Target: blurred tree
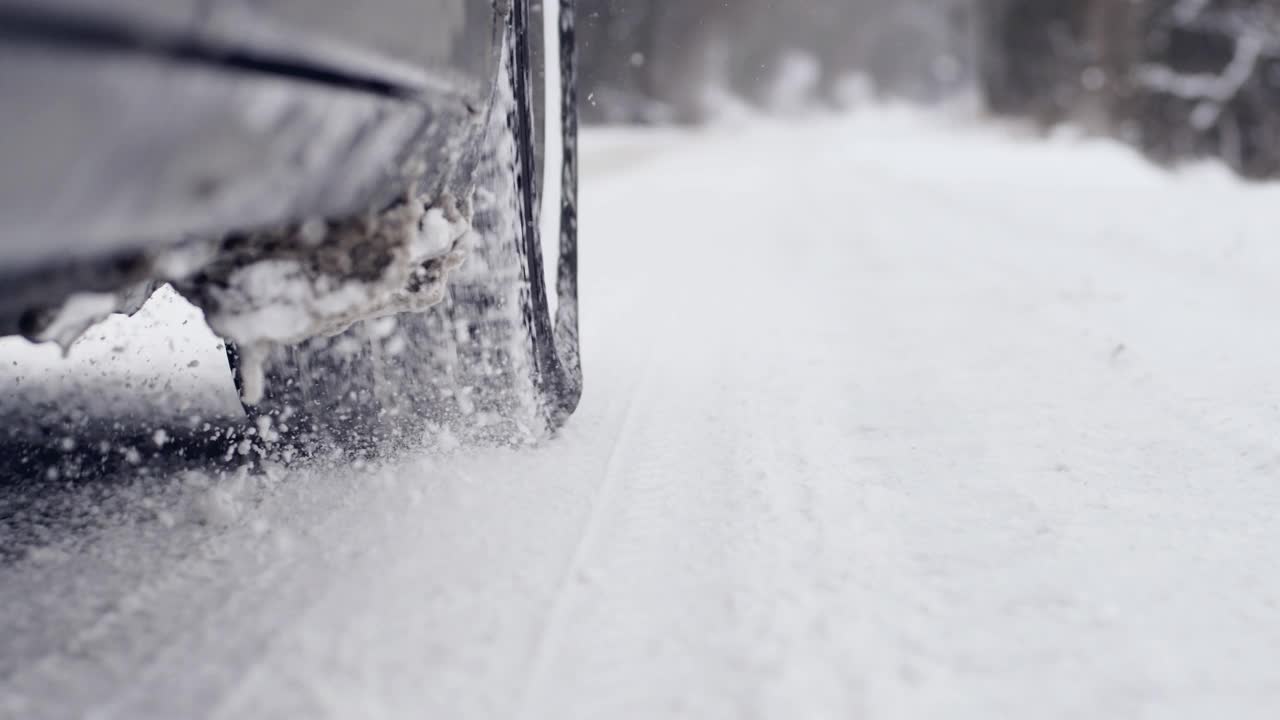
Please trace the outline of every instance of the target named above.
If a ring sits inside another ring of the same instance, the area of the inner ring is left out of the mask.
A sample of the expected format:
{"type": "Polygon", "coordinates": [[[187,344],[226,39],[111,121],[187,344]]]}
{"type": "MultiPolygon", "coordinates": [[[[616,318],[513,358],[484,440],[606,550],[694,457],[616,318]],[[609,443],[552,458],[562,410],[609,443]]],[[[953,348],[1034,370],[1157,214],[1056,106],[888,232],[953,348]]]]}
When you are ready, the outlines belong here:
{"type": "Polygon", "coordinates": [[[1280,70],[1280,9],[1274,0],[978,0],[980,85],[989,108],[996,113],[1026,116],[1046,124],[1069,120],[1128,139],[1158,159],[1167,162],[1206,155],[1220,157],[1240,173],[1253,177],[1271,177],[1280,173],[1280,94],[1276,91],[1280,70]]]}
{"type": "Polygon", "coordinates": [[[801,93],[828,99],[838,96],[842,78],[852,71],[866,77],[875,93],[928,102],[944,96],[974,78],[992,112],[1027,117],[1045,125],[1068,121],[1130,140],[1161,161],[1214,155],[1249,177],[1280,176],[1280,0],[581,0],[583,75],[588,120],[696,122],[714,111],[728,93],[763,106],[801,93]]]}
{"type": "MultiPolygon", "coordinates": [[[[727,45],[733,22],[742,15],[741,9],[716,0],[653,1],[649,0],[579,0],[582,87],[589,100],[584,110],[588,120],[627,121],[695,121],[706,113],[699,93],[723,79],[729,68],[727,45]]],[[[743,0],[749,5],[766,0],[743,0]]]]}
{"type": "Polygon", "coordinates": [[[959,26],[969,18],[967,0],[580,0],[583,88],[591,99],[586,110],[590,120],[662,120],[697,121],[713,111],[726,92],[763,106],[782,95],[792,95],[801,90],[829,100],[836,96],[843,77],[855,71],[865,74],[879,92],[929,101],[955,89],[963,80],[968,44],[959,26]],[[801,83],[808,87],[781,87],[801,83]]]}

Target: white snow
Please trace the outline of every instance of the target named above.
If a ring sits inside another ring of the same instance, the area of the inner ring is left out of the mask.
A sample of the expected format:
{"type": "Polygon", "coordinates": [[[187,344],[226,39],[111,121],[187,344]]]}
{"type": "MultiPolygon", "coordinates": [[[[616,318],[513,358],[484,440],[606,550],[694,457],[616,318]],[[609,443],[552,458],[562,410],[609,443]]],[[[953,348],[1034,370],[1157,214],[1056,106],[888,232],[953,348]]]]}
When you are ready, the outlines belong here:
{"type": "Polygon", "coordinates": [[[304,261],[296,259],[263,259],[232,271],[224,288],[213,291],[219,307],[209,318],[211,325],[224,336],[243,346],[273,343],[297,343],[313,337],[339,334],[359,320],[382,317],[406,310],[423,310],[443,298],[443,285],[413,293],[405,289],[411,274],[429,260],[441,259],[444,277],[465,260],[464,237],[471,231],[468,218],[449,219],[441,208],[424,208],[415,202],[386,213],[384,223],[394,229],[379,231],[400,234],[403,245],[388,248],[397,257],[371,281],[358,281],[315,272],[304,261]]]}
{"type": "MultiPolygon", "coordinates": [[[[470,219],[462,215],[453,197],[441,199],[448,207],[426,206],[420,197],[381,213],[372,226],[362,223],[354,233],[349,227],[333,231],[373,243],[391,241],[382,249],[391,259],[371,277],[349,277],[319,270],[315,258],[265,257],[230,271],[224,283],[203,288],[214,302],[205,304],[208,324],[221,336],[236,344],[240,351],[241,399],[251,406],[261,401],[265,392],[265,361],[273,345],[300,343],[311,338],[338,335],[359,321],[381,319],[403,312],[420,312],[444,300],[448,275],[466,261],[470,219]],[[429,264],[435,264],[435,275],[429,279],[421,274],[429,264]],[[414,286],[415,274],[421,282],[414,286]]],[[[330,230],[324,226],[309,222],[300,229],[305,240],[330,230]]]]}
{"type": "MultiPolygon", "coordinates": [[[[167,419],[191,414],[212,417],[235,417],[242,413],[231,383],[224,345],[206,326],[200,312],[186,303],[168,285],[163,287],[132,317],[112,315],[90,329],[76,328],[65,352],[55,343],[36,344],[19,337],[0,338],[0,387],[5,395],[0,411],[28,405],[85,403],[91,411],[127,412],[133,409],[149,411],[162,406],[172,413],[167,419]]],[[[112,305],[99,308],[108,313],[119,301],[115,296],[109,296],[112,305]]]]}
{"type": "Polygon", "coordinates": [[[114,293],[98,293],[87,292],[71,295],[57,311],[52,322],[39,333],[39,341],[54,342],[66,352],[75,340],[83,334],[87,329],[116,311],[120,300],[114,293]]]}
{"type": "Polygon", "coordinates": [[[1280,351],[1270,310],[1280,304],[1279,189],[1242,186],[1214,167],[1165,174],[1114,144],[1061,135],[1044,142],[971,121],[883,107],[843,118],[682,134],[665,131],[589,135],[584,150],[583,344],[589,388],[581,410],[558,439],[536,452],[466,452],[298,476],[296,471],[149,487],[150,522],[107,518],[94,533],[50,542],[0,572],[0,717],[213,718],[1237,718],[1271,719],[1280,705],[1280,351]]]}

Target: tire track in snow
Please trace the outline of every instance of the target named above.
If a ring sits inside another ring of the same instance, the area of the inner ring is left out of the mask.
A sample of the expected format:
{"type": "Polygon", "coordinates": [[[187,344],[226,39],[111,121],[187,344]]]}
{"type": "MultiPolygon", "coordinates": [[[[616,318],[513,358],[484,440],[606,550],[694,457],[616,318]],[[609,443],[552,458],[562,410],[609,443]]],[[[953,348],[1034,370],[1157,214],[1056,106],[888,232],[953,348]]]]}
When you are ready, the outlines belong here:
{"type": "Polygon", "coordinates": [[[651,351],[642,369],[640,379],[631,391],[600,482],[590,504],[589,513],[579,538],[570,552],[565,571],[557,585],[550,608],[534,643],[526,676],[513,717],[519,719],[528,718],[545,682],[545,675],[557,642],[564,631],[570,599],[581,581],[586,559],[599,536],[604,518],[611,507],[619,484],[617,463],[620,453],[626,449],[635,415],[637,396],[642,404],[652,396],[648,393],[642,393],[652,381],[653,356],[651,351]]]}

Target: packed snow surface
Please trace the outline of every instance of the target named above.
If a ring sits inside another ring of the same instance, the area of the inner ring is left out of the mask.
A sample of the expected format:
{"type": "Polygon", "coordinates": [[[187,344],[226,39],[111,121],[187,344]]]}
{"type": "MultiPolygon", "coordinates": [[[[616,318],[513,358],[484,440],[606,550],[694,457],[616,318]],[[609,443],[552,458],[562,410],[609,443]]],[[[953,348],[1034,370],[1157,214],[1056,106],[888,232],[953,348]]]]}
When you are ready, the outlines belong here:
{"type": "Polygon", "coordinates": [[[0,718],[131,718],[1275,718],[1280,699],[1280,347],[1273,310],[1280,306],[1280,190],[1239,184],[1214,167],[1165,173],[1112,143],[1060,136],[1045,141],[969,120],[883,108],[845,117],[707,131],[601,131],[586,137],[582,207],[585,403],[561,436],[537,451],[468,451],[332,470],[273,468],[254,474],[196,470],[85,489],[84,521],[65,533],[34,510],[3,517],[9,545],[26,549],[0,565],[0,718]]]}

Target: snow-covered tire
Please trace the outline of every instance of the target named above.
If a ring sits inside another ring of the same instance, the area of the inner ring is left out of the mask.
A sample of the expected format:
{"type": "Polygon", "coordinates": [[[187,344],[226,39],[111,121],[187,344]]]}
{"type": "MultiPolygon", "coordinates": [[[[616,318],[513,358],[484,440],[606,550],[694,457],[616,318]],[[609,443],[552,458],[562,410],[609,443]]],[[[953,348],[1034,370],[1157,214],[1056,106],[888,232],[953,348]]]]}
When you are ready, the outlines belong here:
{"type": "Polygon", "coordinates": [[[535,43],[537,13],[529,8],[533,0],[516,0],[505,28],[501,69],[477,161],[471,200],[472,224],[467,260],[449,279],[444,301],[424,312],[361,322],[339,335],[272,349],[266,360],[264,398],[249,410],[263,446],[314,453],[331,450],[364,452],[404,447],[452,447],[461,443],[530,444],[554,432],[575,409],[582,390],[577,328],[577,124],[575,83],[574,0],[559,0],[558,28],[548,28],[550,42],[535,43]],[[553,318],[544,273],[539,211],[542,196],[560,200],[546,208],[559,232],[555,313],[553,318]],[[559,44],[558,56],[543,64],[551,78],[559,78],[559,97],[542,104],[559,110],[559,122],[537,122],[534,77],[540,47],[550,47],[559,44]],[[548,153],[561,170],[546,175],[559,183],[558,192],[544,193],[537,183],[537,156],[548,153]]]}

